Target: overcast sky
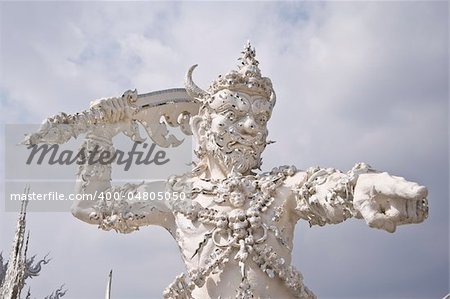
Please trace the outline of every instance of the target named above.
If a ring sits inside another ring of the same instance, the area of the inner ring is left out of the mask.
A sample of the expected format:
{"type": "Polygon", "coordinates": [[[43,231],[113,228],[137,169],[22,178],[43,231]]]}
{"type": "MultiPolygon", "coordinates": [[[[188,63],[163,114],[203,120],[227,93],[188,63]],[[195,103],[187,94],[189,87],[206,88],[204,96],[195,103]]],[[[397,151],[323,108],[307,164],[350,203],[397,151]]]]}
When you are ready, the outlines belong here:
{"type": "MultiPolygon", "coordinates": [[[[68,3],[0,2],[0,95],[2,124],[40,123],[45,117],[61,111],[74,112],[86,109],[92,99],[120,95],[126,90],[135,88],[142,93],[174,87],[182,87],[184,75],[191,64],[200,64],[194,76],[197,83],[206,88],[217,76],[234,68],[244,44],[249,38],[255,47],[263,74],[272,79],[278,98],[272,118],[269,123],[270,139],[277,141],[264,152],[264,171],[283,164],[292,164],[301,169],[316,165],[348,170],[357,162],[367,162],[377,169],[406,177],[429,187],[430,217],[422,224],[399,227],[395,234],[371,229],[361,220],[350,220],[342,224],[312,229],[304,222],[297,224],[293,263],[304,275],[306,284],[321,298],[441,298],[449,292],[448,89],[448,2],[334,2],[330,3],[296,2],[165,3],[153,2],[100,3],[74,2],[68,3]]],[[[69,292],[64,298],[88,299],[103,298],[108,271],[114,269],[112,299],[160,298],[163,290],[184,269],[175,243],[163,229],[149,226],[129,235],[105,232],[77,220],[68,213],[30,213],[27,226],[31,231],[30,252],[42,256],[50,251],[52,260],[30,284],[35,298],[42,298],[64,282],[69,292]]],[[[0,206],[0,249],[8,256],[15,229],[16,213],[7,212],[0,206]]],[[[2,155],[1,161],[2,173],[6,157],[2,155]]]]}

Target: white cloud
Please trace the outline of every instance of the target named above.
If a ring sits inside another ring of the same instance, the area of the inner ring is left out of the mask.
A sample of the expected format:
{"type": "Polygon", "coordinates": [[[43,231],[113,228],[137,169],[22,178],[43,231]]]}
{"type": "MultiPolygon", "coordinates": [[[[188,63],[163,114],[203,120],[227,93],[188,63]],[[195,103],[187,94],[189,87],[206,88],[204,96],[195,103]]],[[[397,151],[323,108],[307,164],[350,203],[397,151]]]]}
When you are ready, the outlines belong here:
{"type": "MultiPolygon", "coordinates": [[[[430,186],[430,218],[424,224],[402,228],[393,236],[370,230],[359,220],[324,229],[308,229],[303,224],[299,226],[294,257],[307,282],[319,296],[328,298],[399,297],[418,298],[443,296],[448,290],[448,269],[441,265],[448,260],[448,64],[448,4],[443,2],[357,3],[353,2],[307,3],[256,3],[252,2],[210,3],[109,2],[102,3],[1,3],[0,92],[3,122],[39,122],[48,115],[62,111],[70,112],[85,109],[94,98],[117,95],[128,89],[136,88],[142,92],[182,85],[184,75],[190,64],[200,64],[193,78],[205,88],[216,76],[234,67],[241,48],[247,39],[253,40],[263,74],[272,77],[279,98],[270,124],[270,137],[278,142],[269,147],[264,158],[266,168],[285,163],[303,168],[317,164],[347,169],[355,162],[366,161],[378,168],[409,177],[430,186]]],[[[181,271],[181,261],[168,257],[176,254],[176,247],[169,237],[154,229],[144,229],[134,236],[121,236],[100,232],[71,218],[69,214],[32,214],[28,224],[32,232],[32,250],[42,255],[51,249],[53,262],[31,285],[37,296],[43,296],[64,281],[70,291],[68,298],[85,298],[102,296],[107,273],[112,264],[116,270],[113,290],[115,298],[138,298],[158,296],[177,271],[181,271]],[[158,276],[149,277],[150,270],[157,270],[158,276]],[[132,277],[125,274],[132,270],[138,272],[132,277]]],[[[1,247],[7,253],[14,228],[15,215],[2,212],[1,247]]]]}

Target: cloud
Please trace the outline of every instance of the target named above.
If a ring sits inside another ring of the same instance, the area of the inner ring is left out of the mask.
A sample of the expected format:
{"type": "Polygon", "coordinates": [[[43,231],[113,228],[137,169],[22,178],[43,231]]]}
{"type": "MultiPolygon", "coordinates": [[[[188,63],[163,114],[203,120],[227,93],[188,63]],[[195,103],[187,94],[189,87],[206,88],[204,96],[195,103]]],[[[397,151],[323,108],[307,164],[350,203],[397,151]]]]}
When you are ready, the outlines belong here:
{"type": "MultiPolygon", "coordinates": [[[[205,89],[214,78],[234,67],[244,42],[249,38],[255,45],[263,74],[271,77],[278,96],[277,106],[269,123],[270,138],[278,141],[267,149],[264,158],[264,169],[284,164],[294,164],[301,168],[318,165],[348,170],[355,162],[366,161],[376,167],[423,183],[430,188],[430,218],[423,224],[401,228],[393,235],[367,229],[364,223],[355,220],[336,226],[310,229],[300,223],[296,235],[294,263],[304,274],[306,283],[322,298],[418,298],[441,297],[448,291],[448,256],[448,66],[448,4],[444,2],[362,2],[294,3],[290,2],[170,3],[149,2],[105,3],[1,3],[0,91],[2,119],[4,123],[40,122],[44,117],[61,111],[72,112],[87,108],[91,99],[119,95],[126,90],[136,88],[141,92],[181,86],[185,72],[191,64],[200,64],[193,78],[205,89]]],[[[159,298],[163,289],[183,267],[173,241],[160,230],[148,227],[135,234],[123,236],[101,232],[72,218],[71,214],[30,214],[28,223],[32,232],[31,251],[42,255],[51,250],[53,261],[32,284],[36,296],[44,296],[63,281],[69,289],[68,298],[97,298],[103,294],[108,270],[114,266],[113,294],[115,298],[159,298]]],[[[8,253],[17,215],[2,212],[0,245],[8,253]]]]}

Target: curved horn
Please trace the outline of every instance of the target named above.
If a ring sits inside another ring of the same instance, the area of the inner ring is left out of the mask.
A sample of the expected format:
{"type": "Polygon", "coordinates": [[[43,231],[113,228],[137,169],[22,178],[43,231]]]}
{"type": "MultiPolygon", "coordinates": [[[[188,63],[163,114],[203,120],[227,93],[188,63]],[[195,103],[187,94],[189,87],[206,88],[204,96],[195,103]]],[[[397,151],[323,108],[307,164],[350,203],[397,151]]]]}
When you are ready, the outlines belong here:
{"type": "Polygon", "coordinates": [[[196,64],[192,66],[191,66],[186,75],[184,84],[187,92],[192,98],[201,100],[205,98],[208,94],[207,92],[203,90],[194,83],[192,79],[192,74],[194,70],[198,65],[196,64]]]}

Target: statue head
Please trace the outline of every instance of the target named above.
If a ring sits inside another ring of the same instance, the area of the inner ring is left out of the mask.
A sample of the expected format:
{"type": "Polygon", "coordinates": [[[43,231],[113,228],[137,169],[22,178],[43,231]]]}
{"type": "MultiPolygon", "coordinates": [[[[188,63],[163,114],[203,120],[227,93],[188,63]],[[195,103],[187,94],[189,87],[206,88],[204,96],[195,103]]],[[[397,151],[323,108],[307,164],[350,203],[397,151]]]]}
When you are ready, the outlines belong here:
{"type": "Polygon", "coordinates": [[[244,174],[261,166],[261,155],[267,144],[267,123],[270,118],[276,99],[270,78],[262,77],[255,55],[255,50],[248,42],[241,56],[238,69],[221,76],[213,82],[207,91],[201,89],[192,81],[192,73],[196,66],[191,67],[186,75],[185,87],[190,96],[202,104],[198,115],[192,118],[191,123],[192,130],[198,146],[196,152],[200,160],[209,159],[215,159],[227,172],[234,171],[244,174]]]}

